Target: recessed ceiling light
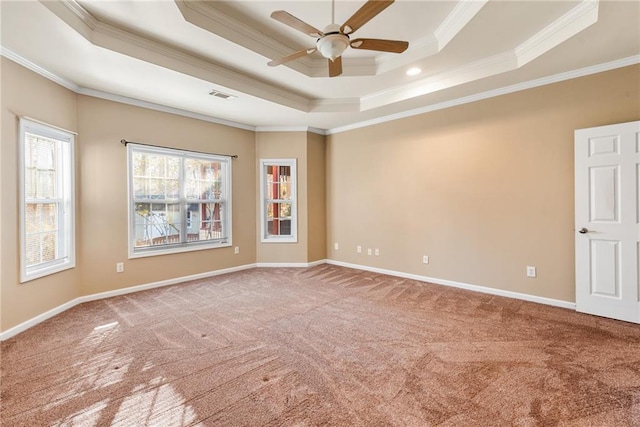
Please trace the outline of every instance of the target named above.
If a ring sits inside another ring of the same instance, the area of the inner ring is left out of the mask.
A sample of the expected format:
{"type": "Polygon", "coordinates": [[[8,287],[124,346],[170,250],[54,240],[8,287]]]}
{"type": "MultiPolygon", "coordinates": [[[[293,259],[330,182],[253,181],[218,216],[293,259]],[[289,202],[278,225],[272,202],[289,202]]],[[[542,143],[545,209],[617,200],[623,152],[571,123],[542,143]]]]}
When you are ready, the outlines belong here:
{"type": "Polygon", "coordinates": [[[409,76],[414,76],[420,74],[422,70],[420,68],[414,67],[407,70],[406,73],[409,76]]]}

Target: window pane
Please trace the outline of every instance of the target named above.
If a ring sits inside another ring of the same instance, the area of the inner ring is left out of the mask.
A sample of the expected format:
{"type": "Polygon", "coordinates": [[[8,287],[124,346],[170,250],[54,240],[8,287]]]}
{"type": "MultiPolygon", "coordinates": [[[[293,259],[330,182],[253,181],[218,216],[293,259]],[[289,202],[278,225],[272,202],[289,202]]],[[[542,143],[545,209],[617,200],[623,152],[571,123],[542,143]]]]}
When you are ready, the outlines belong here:
{"type": "Polygon", "coordinates": [[[172,156],[153,154],[141,152],[134,152],[133,159],[133,189],[134,197],[163,200],[168,199],[178,199],[180,190],[179,186],[180,168],[180,158],[172,156]]]}
{"type": "Polygon", "coordinates": [[[27,132],[25,135],[24,160],[25,198],[56,198],[56,167],[57,163],[56,140],[39,136],[27,132]]]}
{"type": "Polygon", "coordinates": [[[25,236],[25,245],[26,265],[31,266],[39,264],[41,259],[41,249],[40,234],[33,234],[25,236]]]}
{"type": "Polygon", "coordinates": [[[41,233],[41,252],[42,250],[41,258],[42,262],[49,262],[54,260],[57,258],[56,253],[57,237],[57,233],[53,232],[47,232],[45,233],[41,233]]]}
{"type": "Polygon", "coordinates": [[[286,236],[292,235],[291,234],[291,221],[290,219],[286,219],[284,220],[280,220],[280,226],[279,231],[281,236],[287,235],[286,236]]]}
{"type": "Polygon", "coordinates": [[[266,207],[266,213],[267,219],[273,219],[274,215],[274,206],[275,208],[275,212],[278,212],[278,204],[276,203],[268,203],[266,207]]]}
{"type": "Polygon", "coordinates": [[[290,190],[290,183],[288,182],[282,182],[280,185],[280,190],[279,199],[285,200],[289,200],[291,199],[290,190]]]}
{"type": "Polygon", "coordinates": [[[291,216],[291,204],[289,203],[281,203],[280,206],[280,218],[290,218],[291,216]]]}
{"type": "Polygon", "coordinates": [[[135,219],[134,223],[135,243],[135,248],[180,243],[180,232],[181,228],[180,209],[179,204],[150,203],[135,203],[135,219]]]}
{"type": "Polygon", "coordinates": [[[188,205],[187,225],[188,224],[187,237],[188,241],[193,241],[212,240],[224,238],[225,234],[223,229],[224,221],[224,207],[223,203],[192,203],[188,205]]]}
{"type": "Polygon", "coordinates": [[[268,183],[267,186],[267,198],[268,200],[272,200],[277,199],[278,195],[280,191],[280,187],[279,183],[275,182],[276,183],[268,183]]]}
{"type": "Polygon", "coordinates": [[[207,200],[220,199],[224,197],[222,193],[222,166],[220,162],[202,159],[188,158],[185,161],[185,186],[186,196],[188,199],[207,200]]]}
{"type": "Polygon", "coordinates": [[[24,221],[26,242],[25,245],[27,266],[33,266],[44,262],[48,262],[56,259],[57,250],[56,246],[57,242],[58,222],[58,208],[57,204],[26,204],[24,221]]]}

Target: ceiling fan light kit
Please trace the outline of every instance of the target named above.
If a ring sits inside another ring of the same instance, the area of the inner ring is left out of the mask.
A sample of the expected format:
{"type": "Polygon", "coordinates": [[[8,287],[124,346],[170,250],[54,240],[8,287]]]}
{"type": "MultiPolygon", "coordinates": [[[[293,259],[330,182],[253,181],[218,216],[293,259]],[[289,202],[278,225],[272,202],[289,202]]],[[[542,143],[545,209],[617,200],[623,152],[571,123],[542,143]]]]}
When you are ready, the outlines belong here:
{"type": "MultiPolygon", "coordinates": [[[[285,11],[276,11],[271,14],[272,18],[280,22],[317,39],[315,48],[305,49],[291,54],[282,58],[273,60],[268,63],[269,66],[276,66],[311,54],[317,51],[325,58],[329,59],[329,76],[334,77],[342,74],[342,64],[341,57],[348,47],[356,49],[370,50],[395,53],[403,53],[408,47],[408,42],[404,41],[376,39],[358,39],[351,41],[349,35],[354,32],[392,4],[395,0],[369,0],[362,7],[341,26],[333,23],[327,26],[323,32],[308,24],[285,11]]],[[[332,1],[332,15],[335,10],[335,0],[332,1]]]]}
{"type": "Polygon", "coordinates": [[[326,28],[323,36],[317,40],[316,45],[317,49],[322,56],[333,61],[338,57],[342,55],[349,45],[349,39],[348,35],[339,32],[339,25],[332,24],[326,28]]]}

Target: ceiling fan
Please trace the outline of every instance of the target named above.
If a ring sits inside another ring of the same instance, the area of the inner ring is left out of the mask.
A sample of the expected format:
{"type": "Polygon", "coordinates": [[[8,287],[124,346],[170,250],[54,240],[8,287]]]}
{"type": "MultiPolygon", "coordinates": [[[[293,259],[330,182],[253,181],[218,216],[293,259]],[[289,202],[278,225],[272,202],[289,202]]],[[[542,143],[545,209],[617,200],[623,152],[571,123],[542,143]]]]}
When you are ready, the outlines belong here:
{"type": "Polygon", "coordinates": [[[332,0],[332,23],[321,31],[283,10],[276,11],[271,14],[271,18],[317,39],[315,47],[304,49],[279,59],[272,60],[267,65],[275,66],[312,54],[317,51],[324,57],[328,59],[329,71],[329,76],[334,77],[342,74],[342,55],[349,46],[355,49],[359,49],[398,53],[404,52],[408,48],[409,42],[403,41],[362,38],[351,40],[350,35],[392,4],[395,0],[369,0],[341,26],[335,24],[335,0],[332,0]]]}

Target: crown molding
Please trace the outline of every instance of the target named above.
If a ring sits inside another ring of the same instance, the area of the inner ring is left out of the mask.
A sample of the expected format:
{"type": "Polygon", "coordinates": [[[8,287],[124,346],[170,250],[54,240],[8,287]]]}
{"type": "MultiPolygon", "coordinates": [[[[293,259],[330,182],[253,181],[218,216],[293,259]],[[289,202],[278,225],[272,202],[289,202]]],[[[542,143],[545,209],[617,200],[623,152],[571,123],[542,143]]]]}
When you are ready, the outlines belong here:
{"type": "Polygon", "coordinates": [[[522,66],[538,57],[597,22],[598,18],[598,12],[599,0],[583,0],[580,4],[515,48],[515,53],[518,59],[518,67],[522,66]]]}
{"type": "Polygon", "coordinates": [[[325,130],[325,135],[330,135],[335,134],[410,117],[435,111],[483,100],[534,88],[591,75],[629,66],[640,64],[640,55],[636,55],[605,63],[579,69],[512,85],[459,98],[414,109],[373,119],[325,130]]]}
{"type": "Polygon", "coordinates": [[[10,50],[0,45],[0,56],[4,57],[69,90],[80,95],[84,95],[107,100],[158,111],[196,119],[208,122],[246,130],[255,131],[256,127],[242,123],[236,122],[172,107],[106,92],[82,87],[51,72],[39,66],[10,50]]]}
{"type": "Polygon", "coordinates": [[[513,51],[507,51],[451,70],[426,77],[400,87],[374,93],[361,97],[361,110],[364,111],[384,106],[393,103],[425,95],[498,74],[515,69],[517,65],[517,59],[513,51]]]}
{"type": "MultiPolygon", "coordinates": [[[[75,0],[43,1],[45,6],[93,44],[162,67],[207,81],[213,81],[224,90],[241,92],[304,112],[348,112],[365,111],[517,69],[591,25],[597,20],[598,0],[584,0],[567,13],[513,49],[470,63],[464,64],[453,70],[425,77],[407,84],[356,98],[342,99],[314,99],[308,96],[230,68],[225,65],[159,41],[131,32],[93,16],[75,0]]],[[[415,59],[427,56],[443,48],[486,5],[486,0],[470,2],[458,2],[432,37],[425,38],[403,58],[392,55],[378,55],[379,62],[369,58],[345,58],[345,76],[349,76],[386,71],[415,59]]],[[[175,0],[184,18],[192,23],[226,38],[232,37],[250,49],[272,52],[291,51],[290,47],[263,35],[259,23],[253,28],[221,10],[224,2],[206,2],[190,0],[175,0]]],[[[314,77],[327,76],[326,60],[312,60],[307,56],[298,66],[305,67],[307,73],[314,77]]]]}
{"type": "Polygon", "coordinates": [[[442,50],[476,15],[486,4],[489,0],[477,0],[473,1],[462,1],[458,2],[452,11],[436,30],[434,35],[438,42],[438,51],[442,50]]]}
{"type": "MultiPolygon", "coordinates": [[[[206,2],[195,0],[174,0],[185,20],[199,27],[271,59],[285,56],[304,47],[276,40],[271,37],[265,38],[264,33],[255,28],[260,24],[254,22],[248,23],[231,15],[224,10],[224,2],[206,2]]],[[[458,34],[485,5],[488,0],[477,0],[475,1],[459,1],[434,33],[415,43],[415,48],[411,47],[409,55],[399,55],[383,53],[364,58],[345,58],[343,65],[344,76],[364,76],[381,74],[398,68],[409,63],[437,54],[458,34]]],[[[327,77],[328,73],[326,59],[307,56],[295,61],[288,62],[284,65],[309,77],[327,77]]]]}
{"type": "Polygon", "coordinates": [[[310,108],[310,112],[357,112],[361,111],[360,98],[333,98],[331,99],[316,99],[311,102],[310,108]]]}
{"type": "Polygon", "coordinates": [[[450,70],[420,79],[400,87],[374,93],[361,97],[361,110],[364,111],[456,86],[517,69],[588,27],[597,21],[598,5],[598,0],[583,0],[582,2],[522,43],[517,47],[450,70]]]}
{"type": "Polygon", "coordinates": [[[53,73],[23,57],[8,49],[3,46],[0,46],[0,56],[4,57],[56,83],[74,92],[78,92],[80,88],[78,85],[53,73]]]}
{"type": "Polygon", "coordinates": [[[60,1],[43,1],[42,4],[94,45],[176,71],[208,81],[214,81],[218,85],[230,90],[234,90],[245,93],[302,111],[308,111],[310,102],[309,98],[273,84],[252,77],[238,70],[228,68],[219,63],[189,53],[161,42],[133,33],[111,24],[100,20],[88,12],[75,0],[62,0],[60,1]]]}
{"type": "Polygon", "coordinates": [[[421,60],[437,54],[442,51],[445,47],[476,15],[486,4],[489,0],[478,0],[474,1],[460,1],[443,21],[433,34],[427,36],[414,42],[410,45],[408,50],[401,55],[397,55],[389,53],[382,53],[376,56],[377,74],[384,73],[421,60]]]}
{"type": "Polygon", "coordinates": [[[114,94],[81,87],[50,72],[4,47],[0,45],[0,55],[76,93],[177,115],[256,132],[291,131],[306,131],[322,135],[330,135],[427,113],[491,98],[564,81],[587,76],[629,66],[640,64],[640,55],[636,55],[609,62],[558,74],[480,93],[385,116],[348,125],[327,129],[323,129],[312,127],[288,126],[254,126],[175,108],[114,94]]]}
{"type": "Polygon", "coordinates": [[[321,135],[326,135],[326,130],[307,126],[257,126],[255,129],[256,132],[306,132],[313,133],[321,135]]]}

